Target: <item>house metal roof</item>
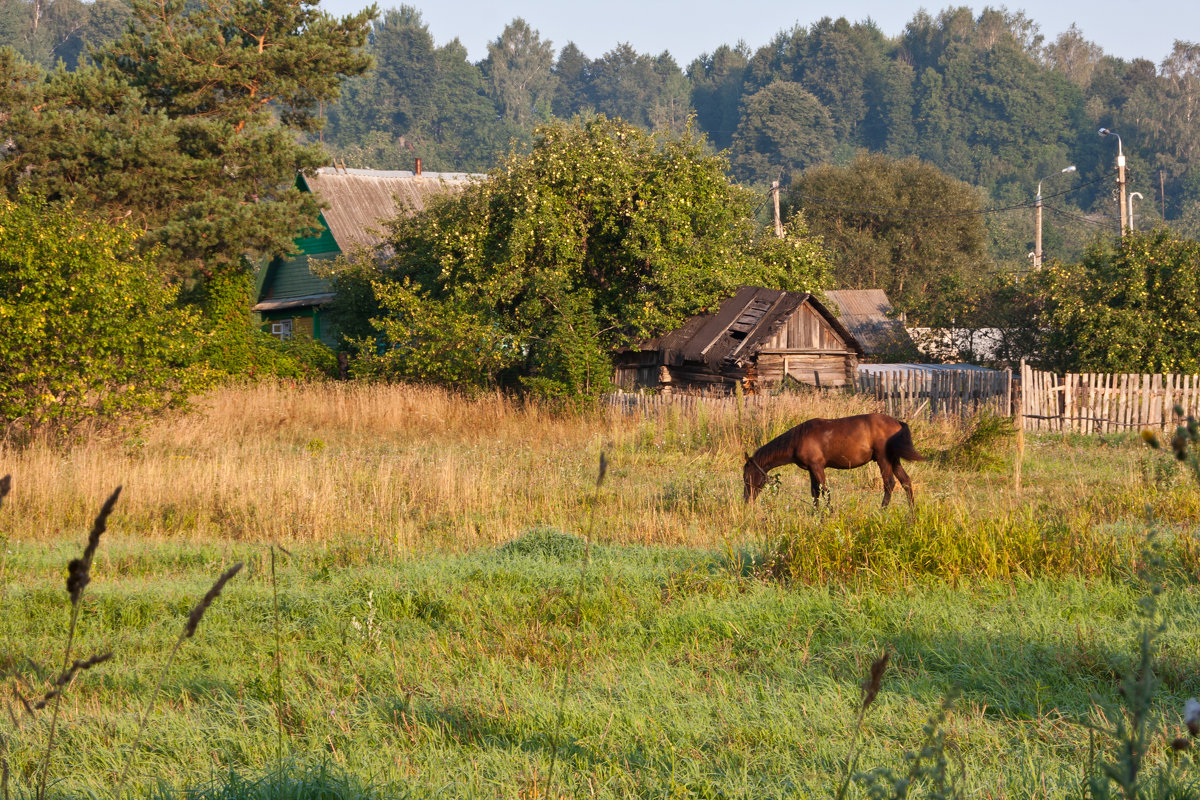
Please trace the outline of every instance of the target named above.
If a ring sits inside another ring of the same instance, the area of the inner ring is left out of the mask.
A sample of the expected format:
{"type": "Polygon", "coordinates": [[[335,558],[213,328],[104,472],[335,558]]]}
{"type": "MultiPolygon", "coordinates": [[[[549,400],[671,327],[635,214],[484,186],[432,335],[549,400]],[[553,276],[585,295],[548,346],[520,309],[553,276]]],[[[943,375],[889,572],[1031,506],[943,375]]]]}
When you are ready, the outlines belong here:
{"type": "Polygon", "coordinates": [[[255,311],[262,312],[321,305],[334,298],[330,281],[311,270],[314,262],[331,259],[360,247],[372,247],[384,241],[384,223],[403,212],[414,213],[425,209],[433,198],[461,190],[471,182],[486,176],[464,173],[389,171],[325,167],[296,179],[302,190],[313,192],[324,206],[319,215],[320,234],[296,240],[297,253],[285,258],[275,259],[266,267],[255,311]]]}
{"type": "Polygon", "coordinates": [[[301,178],[309,190],[329,207],[322,209],[322,217],[341,251],[347,253],[359,246],[374,246],[383,240],[383,223],[396,217],[403,207],[415,213],[425,209],[431,199],[456,191],[485,176],[466,173],[423,172],[419,176],[410,171],[390,171],[325,167],[301,178]]]}
{"type": "Polygon", "coordinates": [[[893,310],[884,290],[879,289],[863,289],[859,290],[833,290],[825,292],[826,298],[840,310],[839,321],[854,335],[866,353],[875,355],[885,353],[892,347],[908,338],[903,322],[891,315],[893,310]]]}

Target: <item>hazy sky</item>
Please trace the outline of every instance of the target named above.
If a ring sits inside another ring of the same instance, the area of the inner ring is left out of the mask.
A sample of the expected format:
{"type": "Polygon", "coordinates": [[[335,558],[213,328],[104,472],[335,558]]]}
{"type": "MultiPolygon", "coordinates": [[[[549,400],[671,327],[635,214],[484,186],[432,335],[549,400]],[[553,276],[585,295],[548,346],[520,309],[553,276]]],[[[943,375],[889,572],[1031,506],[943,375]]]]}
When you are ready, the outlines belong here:
{"type": "MultiPolygon", "coordinates": [[[[853,22],[871,18],[887,36],[897,36],[921,5],[883,0],[849,0],[841,3],[789,2],[754,0],[735,2],[660,0],[446,0],[412,0],[408,3],[419,9],[438,45],[457,37],[468,50],[472,62],[486,58],[486,47],[514,17],[522,17],[545,38],[552,41],[556,51],[572,40],[590,59],[599,57],[619,43],[627,42],[638,51],[656,55],[667,49],[683,69],[699,54],[742,39],[754,50],[768,42],[779,31],[799,24],[807,26],[824,16],[845,17],[853,22]]],[[[951,5],[969,5],[977,13],[987,5],[1025,11],[1049,42],[1074,22],[1088,39],[1100,45],[1106,53],[1128,59],[1143,57],[1158,63],[1168,54],[1175,39],[1200,41],[1200,3],[1195,0],[1144,0],[1140,2],[1118,2],[1114,0],[1061,0],[1025,6],[1005,3],[947,3],[925,6],[933,15],[951,5]]],[[[321,0],[322,8],[338,16],[364,8],[365,0],[321,0]]],[[[378,2],[380,10],[399,6],[401,2],[378,2]]]]}

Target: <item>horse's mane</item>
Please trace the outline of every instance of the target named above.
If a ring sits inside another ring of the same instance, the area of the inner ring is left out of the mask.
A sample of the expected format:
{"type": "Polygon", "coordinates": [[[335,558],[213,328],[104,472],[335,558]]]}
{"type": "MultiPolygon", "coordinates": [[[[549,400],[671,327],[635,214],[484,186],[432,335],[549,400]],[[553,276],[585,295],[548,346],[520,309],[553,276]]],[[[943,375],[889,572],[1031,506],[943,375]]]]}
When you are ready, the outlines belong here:
{"type": "Polygon", "coordinates": [[[773,461],[776,456],[792,447],[794,440],[800,437],[810,429],[818,419],[814,418],[804,422],[775,437],[757,449],[753,455],[753,459],[761,464],[765,461],[773,461]]]}

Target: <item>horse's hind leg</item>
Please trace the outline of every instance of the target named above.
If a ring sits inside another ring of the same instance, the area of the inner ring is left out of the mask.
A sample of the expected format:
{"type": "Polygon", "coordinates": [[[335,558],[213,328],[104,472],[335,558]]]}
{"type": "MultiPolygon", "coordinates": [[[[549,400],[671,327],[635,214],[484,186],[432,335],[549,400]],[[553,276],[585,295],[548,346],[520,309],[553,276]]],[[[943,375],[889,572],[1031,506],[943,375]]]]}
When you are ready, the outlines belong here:
{"type": "Polygon", "coordinates": [[[893,471],[893,465],[885,458],[877,460],[879,466],[883,483],[883,488],[884,492],[883,496],[882,507],[885,508],[889,505],[896,481],[896,477],[893,471]]]}
{"type": "Polygon", "coordinates": [[[895,475],[899,480],[907,495],[910,506],[914,506],[914,495],[911,480],[898,459],[894,465],[895,475]]]}

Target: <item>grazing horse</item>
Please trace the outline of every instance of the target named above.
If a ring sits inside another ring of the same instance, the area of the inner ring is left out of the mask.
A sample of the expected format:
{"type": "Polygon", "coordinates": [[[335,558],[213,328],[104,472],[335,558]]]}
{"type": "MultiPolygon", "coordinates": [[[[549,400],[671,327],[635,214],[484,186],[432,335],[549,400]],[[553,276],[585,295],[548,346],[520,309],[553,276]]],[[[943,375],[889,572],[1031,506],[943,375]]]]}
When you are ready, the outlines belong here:
{"type": "Polygon", "coordinates": [[[856,469],[873,460],[879,465],[883,482],[883,507],[888,507],[897,477],[905,490],[911,507],[913,503],[913,492],[910,478],[901,465],[901,458],[911,461],[925,460],[914,447],[908,425],[890,416],[872,413],[835,419],[814,418],[801,423],[762,446],[752,456],[747,453],[743,473],[745,502],[754,500],[766,482],[770,470],[788,464],[795,464],[809,472],[814,505],[818,506],[822,491],[828,496],[825,469],[856,469]]]}

